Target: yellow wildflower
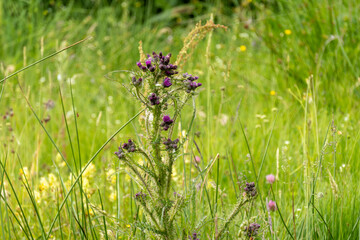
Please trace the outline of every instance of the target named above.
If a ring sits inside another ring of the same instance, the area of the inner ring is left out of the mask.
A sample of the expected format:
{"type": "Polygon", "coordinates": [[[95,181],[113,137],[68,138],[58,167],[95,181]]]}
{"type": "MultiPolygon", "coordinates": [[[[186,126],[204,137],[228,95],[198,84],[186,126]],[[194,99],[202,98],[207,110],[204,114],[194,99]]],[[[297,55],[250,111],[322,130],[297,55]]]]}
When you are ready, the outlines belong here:
{"type": "Polygon", "coordinates": [[[48,176],[49,181],[49,185],[52,189],[56,187],[58,184],[58,182],[56,176],[54,174],[50,173],[48,176]]]}
{"type": "Polygon", "coordinates": [[[41,203],[41,196],[40,191],[39,193],[36,189],[34,192],[35,201],[39,204],[41,203]]]}
{"type": "Polygon", "coordinates": [[[41,192],[45,191],[49,188],[49,184],[45,177],[41,177],[40,181],[39,190],[41,192]]]}
{"type": "Polygon", "coordinates": [[[276,91],[272,90],[271,89],[270,94],[271,96],[275,96],[276,95],[276,91]]]}
{"type": "Polygon", "coordinates": [[[116,196],[116,192],[112,192],[109,197],[109,199],[111,202],[115,202],[117,197],[116,196]]]}
{"type": "Polygon", "coordinates": [[[291,35],[292,31],[289,29],[287,29],[284,31],[286,35],[291,35]]]}
{"type": "Polygon", "coordinates": [[[83,174],[83,178],[87,178],[91,179],[95,176],[96,170],[96,168],[94,164],[92,162],[86,169],[83,174]]]}
{"type": "Polygon", "coordinates": [[[245,45],[241,45],[239,49],[240,49],[241,52],[245,52],[247,49],[245,45]]]}
{"type": "Polygon", "coordinates": [[[115,184],[116,182],[116,175],[114,169],[113,170],[112,168],[108,170],[106,174],[107,175],[107,179],[112,183],[110,184],[115,184]]]}

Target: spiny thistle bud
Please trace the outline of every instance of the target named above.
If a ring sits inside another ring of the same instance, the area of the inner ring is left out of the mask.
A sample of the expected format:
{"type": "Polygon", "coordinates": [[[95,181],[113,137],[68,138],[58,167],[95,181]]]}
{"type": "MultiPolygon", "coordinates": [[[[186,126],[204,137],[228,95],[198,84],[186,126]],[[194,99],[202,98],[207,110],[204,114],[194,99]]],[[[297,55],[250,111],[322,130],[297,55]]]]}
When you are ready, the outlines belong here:
{"type": "Polygon", "coordinates": [[[251,183],[246,183],[246,187],[244,189],[246,196],[251,197],[255,197],[257,195],[257,191],[255,187],[255,183],[253,182],[249,182],[251,183]]]}
{"type": "Polygon", "coordinates": [[[120,159],[121,159],[125,157],[125,154],[121,147],[121,145],[118,149],[118,152],[114,152],[115,155],[120,159]]]}
{"type": "Polygon", "coordinates": [[[148,68],[151,66],[151,60],[149,58],[148,61],[147,59],[145,63],[148,68]]]}
{"type": "Polygon", "coordinates": [[[259,228],[260,230],[260,225],[256,223],[251,223],[249,226],[245,227],[245,229],[244,230],[248,237],[255,237],[258,233],[259,228]]]}
{"type": "Polygon", "coordinates": [[[129,152],[135,152],[136,148],[135,143],[130,139],[129,138],[128,142],[123,144],[122,147],[122,148],[127,150],[129,152]]]}
{"type": "Polygon", "coordinates": [[[172,85],[171,80],[170,78],[166,77],[163,81],[163,86],[166,88],[171,86],[172,85]]]}
{"type": "Polygon", "coordinates": [[[154,93],[152,93],[148,98],[150,101],[151,105],[156,105],[160,104],[160,101],[158,96],[154,93]]]}
{"type": "Polygon", "coordinates": [[[164,129],[163,130],[167,131],[171,125],[174,121],[169,117],[171,116],[166,115],[163,117],[163,121],[160,126],[164,129]]]}
{"type": "Polygon", "coordinates": [[[186,79],[183,81],[186,89],[186,92],[189,93],[199,87],[203,85],[194,81],[198,79],[198,76],[192,76],[191,74],[185,73],[184,75],[183,73],[183,77],[186,79]]]}
{"type": "Polygon", "coordinates": [[[177,145],[179,141],[179,139],[176,139],[172,141],[171,139],[168,139],[162,143],[165,145],[166,150],[176,150],[178,146],[177,145]]]}
{"type": "Polygon", "coordinates": [[[133,78],[132,76],[132,82],[134,86],[139,86],[142,82],[143,79],[142,78],[136,79],[135,75],[133,78]]]}

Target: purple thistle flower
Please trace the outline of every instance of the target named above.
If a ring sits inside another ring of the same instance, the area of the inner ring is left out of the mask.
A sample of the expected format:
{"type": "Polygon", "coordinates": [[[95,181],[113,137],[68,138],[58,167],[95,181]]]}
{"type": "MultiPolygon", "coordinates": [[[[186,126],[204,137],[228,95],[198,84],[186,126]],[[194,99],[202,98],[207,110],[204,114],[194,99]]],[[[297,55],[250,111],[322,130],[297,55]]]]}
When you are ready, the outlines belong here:
{"type": "Polygon", "coordinates": [[[200,83],[198,83],[194,81],[189,80],[185,80],[184,82],[186,87],[186,92],[189,93],[199,87],[203,85],[200,83]]]}
{"type": "Polygon", "coordinates": [[[136,147],[134,142],[130,139],[129,138],[128,142],[123,144],[122,147],[124,149],[128,151],[129,152],[134,152],[136,151],[136,147]]]}
{"type": "Polygon", "coordinates": [[[253,182],[249,182],[251,183],[246,183],[246,187],[244,189],[246,196],[251,197],[255,197],[257,195],[257,191],[255,187],[255,183],[253,182]]]}
{"type": "Polygon", "coordinates": [[[140,69],[142,66],[142,65],[140,61],[138,63],[137,61],[137,65],[140,69]]]}
{"type": "Polygon", "coordinates": [[[151,59],[149,59],[145,61],[146,66],[149,68],[151,65],[151,59]]]}
{"type": "Polygon", "coordinates": [[[178,146],[179,139],[176,139],[172,141],[171,139],[168,139],[162,143],[165,145],[166,150],[175,150],[179,147],[178,146]]]}
{"type": "Polygon", "coordinates": [[[152,66],[149,67],[149,71],[152,72],[154,72],[156,68],[156,67],[152,65],[152,66]]]}
{"type": "Polygon", "coordinates": [[[163,121],[160,126],[164,129],[163,130],[167,131],[171,125],[174,121],[169,117],[171,116],[166,115],[163,117],[163,121]]]}
{"type": "Polygon", "coordinates": [[[136,79],[135,75],[133,78],[132,76],[132,82],[134,86],[139,86],[142,82],[142,78],[136,79]]]}
{"type": "Polygon", "coordinates": [[[172,85],[171,80],[170,78],[166,77],[163,81],[163,86],[166,88],[171,86],[172,85]]]}
{"type": "Polygon", "coordinates": [[[114,152],[114,153],[119,159],[123,159],[125,156],[125,154],[121,147],[121,145],[118,149],[118,152],[114,152]]]}
{"type": "Polygon", "coordinates": [[[151,93],[149,97],[148,98],[150,101],[151,105],[156,105],[160,104],[160,102],[159,98],[155,93],[151,93]]]}
{"type": "Polygon", "coordinates": [[[245,231],[248,236],[249,237],[253,237],[257,235],[258,233],[258,231],[260,227],[260,225],[256,223],[251,223],[249,226],[245,227],[245,231]]]}

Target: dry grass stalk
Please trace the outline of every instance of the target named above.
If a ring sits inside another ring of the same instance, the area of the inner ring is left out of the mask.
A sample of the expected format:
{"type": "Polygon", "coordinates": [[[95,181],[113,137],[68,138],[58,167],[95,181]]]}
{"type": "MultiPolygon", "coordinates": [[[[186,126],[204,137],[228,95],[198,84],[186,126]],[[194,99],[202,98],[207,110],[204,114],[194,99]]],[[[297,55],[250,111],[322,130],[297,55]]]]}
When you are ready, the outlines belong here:
{"type": "Polygon", "coordinates": [[[210,20],[204,25],[201,25],[201,21],[197,24],[196,25],[194,29],[190,32],[184,40],[184,43],[183,47],[177,57],[177,59],[175,63],[177,65],[181,68],[186,62],[191,55],[192,55],[195,48],[201,40],[205,37],[207,33],[211,32],[214,29],[221,28],[227,30],[227,27],[223,25],[218,24],[214,24],[214,22],[210,20]]]}

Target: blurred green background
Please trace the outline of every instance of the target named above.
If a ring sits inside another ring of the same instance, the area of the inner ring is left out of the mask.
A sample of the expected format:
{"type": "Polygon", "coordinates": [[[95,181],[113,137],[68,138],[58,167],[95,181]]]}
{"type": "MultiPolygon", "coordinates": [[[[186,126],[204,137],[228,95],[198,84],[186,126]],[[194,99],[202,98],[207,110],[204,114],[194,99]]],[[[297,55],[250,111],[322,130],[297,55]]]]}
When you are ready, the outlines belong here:
{"type": "MultiPolygon", "coordinates": [[[[44,126],[65,155],[73,165],[59,93],[60,88],[63,95],[65,112],[74,143],[76,138],[70,90],[70,81],[74,95],[75,111],[78,115],[78,127],[83,163],[92,156],[113,132],[140,110],[140,106],[117,82],[129,80],[127,74],[113,74],[110,80],[103,76],[114,70],[136,69],[135,63],[139,60],[138,41],[142,40],[145,53],[156,51],[171,52],[175,57],[180,50],[184,39],[198,21],[206,22],[213,15],[214,22],[228,27],[228,31],[215,30],[211,37],[201,41],[183,70],[198,75],[203,85],[197,98],[197,113],[195,122],[194,137],[201,151],[203,167],[219,152],[219,175],[214,169],[209,176],[209,192],[213,198],[216,190],[211,183],[218,183],[223,197],[224,211],[234,202],[239,191],[237,184],[245,179],[253,181],[259,176],[259,187],[264,201],[270,188],[265,183],[265,175],[274,173],[278,180],[273,189],[285,220],[293,232],[293,219],[296,213],[295,227],[298,238],[319,239],[330,239],[329,230],[335,239],[354,239],[360,234],[358,221],[360,216],[359,185],[359,99],[360,95],[359,62],[359,18],[360,2],[356,0],[338,1],[327,0],[309,1],[265,0],[191,1],[104,1],[58,1],[52,0],[10,1],[0,0],[0,69],[3,77],[39,59],[88,36],[92,38],[6,81],[1,95],[0,112],[4,117],[0,125],[0,138],[5,147],[1,150],[3,160],[7,156],[7,167],[12,179],[17,180],[19,173],[18,156],[31,172],[31,179],[35,187],[40,178],[54,171],[52,160],[59,161],[59,156],[26,103],[18,84],[22,86],[24,92],[40,119],[51,118],[44,126]],[[241,130],[240,120],[246,134],[257,174],[253,171],[246,142],[241,130]],[[314,203],[320,214],[309,208],[307,203],[312,195],[315,199],[314,203]],[[50,99],[56,106],[52,109],[44,107],[50,99]],[[14,113],[14,117],[5,117],[11,108],[14,113]]],[[[120,142],[140,132],[137,121],[119,134],[95,160],[97,177],[91,184],[103,189],[105,208],[109,213],[116,213],[116,204],[108,197],[114,189],[109,189],[106,173],[118,165],[113,154],[120,142]]],[[[129,222],[133,221],[128,207],[134,204],[128,196],[132,188],[121,172],[121,217],[129,222]]],[[[177,162],[180,188],[186,188],[191,182],[192,167],[190,158],[177,162]]],[[[274,217],[274,225],[280,239],[289,238],[278,217],[274,217]]],[[[182,117],[182,125],[186,126],[191,116],[193,106],[189,105],[182,117]]],[[[195,155],[201,155],[190,142],[187,151],[195,155]]],[[[64,167],[60,172],[66,179],[69,173],[64,167]]],[[[45,213],[53,219],[55,208],[45,213]]],[[[237,233],[239,227],[236,223],[230,230],[237,233]]],[[[205,213],[207,206],[203,203],[202,208],[205,213]]],[[[23,202],[30,201],[23,195],[23,202]]],[[[17,189],[22,192],[19,182],[17,189]]]]}

